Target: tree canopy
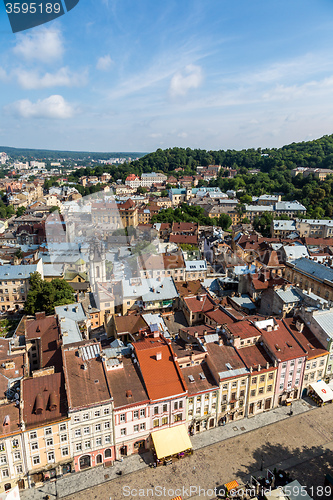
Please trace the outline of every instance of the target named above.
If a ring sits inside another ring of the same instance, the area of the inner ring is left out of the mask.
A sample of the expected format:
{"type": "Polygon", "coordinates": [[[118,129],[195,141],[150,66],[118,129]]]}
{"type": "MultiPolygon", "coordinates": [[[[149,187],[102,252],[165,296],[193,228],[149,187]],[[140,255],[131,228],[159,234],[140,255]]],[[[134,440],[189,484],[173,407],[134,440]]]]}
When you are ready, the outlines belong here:
{"type": "Polygon", "coordinates": [[[26,300],[24,309],[26,314],[34,314],[37,312],[45,311],[46,314],[50,314],[54,313],[54,307],[56,306],[69,304],[75,302],[74,290],[64,279],[53,279],[52,281],[48,282],[42,279],[40,273],[34,271],[29,278],[29,291],[26,300]]]}

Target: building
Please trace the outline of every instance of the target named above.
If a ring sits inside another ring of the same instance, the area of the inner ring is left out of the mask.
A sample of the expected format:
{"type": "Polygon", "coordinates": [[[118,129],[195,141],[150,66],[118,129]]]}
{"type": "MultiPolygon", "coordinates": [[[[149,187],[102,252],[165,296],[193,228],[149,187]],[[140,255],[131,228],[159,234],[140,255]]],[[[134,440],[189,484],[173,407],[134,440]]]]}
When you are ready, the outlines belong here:
{"type": "Polygon", "coordinates": [[[154,254],[144,254],[138,256],[138,268],[142,279],[148,278],[157,279],[157,278],[172,277],[176,281],[181,281],[185,280],[185,262],[181,251],[172,253],[154,254]]]}
{"type": "Polygon", "coordinates": [[[139,370],[137,364],[133,362],[131,355],[131,349],[123,349],[123,354],[116,352],[111,359],[109,358],[106,363],[107,369],[107,376],[114,403],[115,454],[117,459],[135,453],[141,453],[149,449],[149,438],[151,431],[151,409],[149,405],[149,399],[139,370]]]}
{"type": "Polygon", "coordinates": [[[207,264],[206,260],[189,260],[185,261],[185,280],[187,281],[204,280],[207,276],[207,264]]]}
{"type": "Polygon", "coordinates": [[[77,471],[96,466],[115,459],[115,451],[114,453],[113,405],[111,393],[109,388],[100,344],[96,342],[85,342],[63,348],[63,367],[68,397],[68,415],[70,419],[70,439],[74,461],[74,470],[77,471]]]}
{"type": "Polygon", "coordinates": [[[150,417],[150,424],[152,431],[165,427],[171,427],[177,425],[181,425],[186,423],[186,408],[187,388],[181,371],[178,364],[176,356],[171,347],[171,341],[168,341],[156,330],[153,335],[145,338],[133,344],[135,358],[137,361],[149,399],[150,405],[149,411],[150,417]]]}
{"type": "Polygon", "coordinates": [[[152,172],[150,173],[143,173],[141,176],[141,186],[150,188],[153,184],[163,184],[167,181],[167,176],[161,173],[158,173],[152,172]]]}
{"type": "Polygon", "coordinates": [[[287,237],[296,233],[296,224],[295,220],[274,220],[272,221],[271,230],[271,236],[274,238],[287,238],[287,237]]]}
{"type": "Polygon", "coordinates": [[[273,407],[285,403],[289,403],[294,399],[300,398],[301,392],[301,388],[307,353],[296,340],[282,321],[275,319],[270,319],[253,322],[261,333],[261,340],[265,349],[270,357],[277,366],[276,380],[273,407]]]}
{"type": "Polygon", "coordinates": [[[310,291],[327,300],[333,300],[333,269],[329,266],[325,265],[303,257],[293,261],[287,262],[284,271],[284,277],[290,282],[294,283],[304,290],[310,291]]]}
{"type": "Polygon", "coordinates": [[[24,443],[24,454],[26,459],[29,478],[28,481],[37,486],[50,479],[71,472],[73,467],[69,429],[69,420],[67,414],[67,399],[64,378],[62,373],[54,373],[50,367],[35,373],[34,377],[22,379],[21,384],[21,425],[24,443]]]}
{"type": "Polygon", "coordinates": [[[203,293],[202,292],[196,296],[180,297],[180,306],[185,316],[187,322],[189,326],[200,323],[204,323],[204,316],[208,311],[212,311],[217,305],[214,301],[209,294],[203,293]]]}
{"type": "Polygon", "coordinates": [[[305,219],[296,219],[296,230],[300,237],[307,237],[312,236],[310,237],[324,238],[333,236],[333,220],[329,219],[327,220],[305,219]]]}
{"type": "Polygon", "coordinates": [[[123,298],[122,305],[122,314],[125,315],[129,309],[151,312],[165,309],[169,310],[172,308],[174,301],[178,296],[173,279],[168,276],[161,278],[151,279],[132,278],[131,280],[122,280],[122,287],[123,298]]]}
{"type": "Polygon", "coordinates": [[[297,318],[286,318],[284,321],[288,328],[299,344],[307,351],[307,355],[302,383],[301,392],[302,398],[307,394],[310,384],[323,380],[325,376],[326,368],[329,357],[329,353],[323,346],[320,341],[311,331],[299,317],[297,318]]]}
{"type": "Polygon", "coordinates": [[[128,199],[128,200],[124,202],[117,205],[122,224],[124,228],[130,226],[134,226],[135,228],[138,224],[138,209],[135,203],[135,202],[130,199],[128,199]]]}
{"type": "Polygon", "coordinates": [[[0,305],[2,311],[19,309],[23,309],[29,288],[29,283],[30,275],[35,272],[39,273],[43,280],[43,266],[41,258],[37,264],[29,265],[6,265],[0,266],[0,305]]]}

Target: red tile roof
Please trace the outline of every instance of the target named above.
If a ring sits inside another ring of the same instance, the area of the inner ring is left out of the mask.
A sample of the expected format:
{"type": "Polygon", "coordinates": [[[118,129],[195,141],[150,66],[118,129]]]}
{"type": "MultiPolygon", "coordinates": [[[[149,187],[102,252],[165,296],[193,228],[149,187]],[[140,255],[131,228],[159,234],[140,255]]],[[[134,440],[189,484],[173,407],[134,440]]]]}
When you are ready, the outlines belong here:
{"type": "Polygon", "coordinates": [[[303,328],[302,332],[298,331],[296,327],[296,318],[284,318],[284,322],[297,340],[308,353],[308,359],[311,359],[327,354],[328,352],[317,338],[306,325],[301,321],[303,324],[303,328]]]}
{"type": "Polygon", "coordinates": [[[251,322],[246,320],[242,320],[229,325],[228,324],[228,329],[233,336],[243,339],[255,337],[260,337],[261,333],[261,331],[256,328],[251,322]]]}
{"type": "Polygon", "coordinates": [[[246,372],[246,368],[244,363],[240,357],[237,351],[233,346],[229,345],[219,345],[216,343],[208,343],[206,346],[209,359],[216,371],[216,372],[221,374],[220,380],[227,380],[235,377],[235,374],[231,372],[234,370],[239,370],[244,369],[236,376],[243,376],[246,372]],[[228,367],[231,366],[231,369],[228,367]]]}
{"type": "Polygon", "coordinates": [[[242,359],[248,369],[252,368],[255,374],[258,370],[260,365],[260,372],[269,371],[267,370],[278,369],[274,367],[274,363],[263,347],[259,344],[257,345],[253,345],[237,349],[238,354],[242,359]]]}
{"type": "Polygon", "coordinates": [[[213,301],[208,294],[201,294],[201,295],[194,297],[186,297],[182,299],[185,303],[188,309],[193,313],[199,312],[203,312],[205,313],[209,311],[212,311],[217,304],[213,301]]]}
{"type": "Polygon", "coordinates": [[[75,348],[63,349],[64,369],[68,398],[68,403],[70,408],[82,408],[107,401],[111,399],[111,397],[107,383],[103,364],[100,359],[92,358],[84,361],[80,354],[79,347],[73,347],[75,348]]]}
{"type": "Polygon", "coordinates": [[[123,368],[108,371],[107,376],[112,395],[114,402],[114,408],[117,409],[125,406],[146,403],[144,402],[149,402],[149,398],[145,388],[138,369],[133,363],[131,358],[124,357],[122,358],[123,364],[123,368]]]}
{"type": "Polygon", "coordinates": [[[20,420],[19,411],[19,406],[16,406],[15,403],[5,404],[7,405],[0,405],[0,439],[12,435],[17,434],[21,432],[20,420]]]}
{"type": "Polygon", "coordinates": [[[233,319],[226,313],[219,308],[213,310],[205,312],[205,316],[213,321],[218,325],[227,324],[227,325],[236,323],[234,319],[233,319]]]}
{"type": "Polygon", "coordinates": [[[40,426],[63,419],[67,417],[67,400],[63,374],[58,373],[32,378],[22,379],[22,392],[21,396],[24,405],[23,410],[23,418],[27,428],[40,426]],[[55,408],[52,410],[52,403],[55,403],[55,408]],[[41,413],[38,413],[38,408],[40,408],[41,413]]]}
{"type": "Polygon", "coordinates": [[[55,367],[55,371],[62,371],[62,364],[61,349],[57,341],[59,340],[60,336],[58,321],[56,316],[42,316],[40,312],[40,315],[37,314],[36,319],[27,320],[25,324],[26,338],[30,340],[41,338],[41,368],[53,366],[55,367]]]}
{"type": "Polygon", "coordinates": [[[147,338],[133,344],[148,395],[151,400],[156,400],[163,399],[186,393],[186,387],[178,365],[173,358],[173,352],[171,346],[162,338],[147,338]],[[162,359],[156,359],[160,353],[162,359]]]}
{"type": "Polygon", "coordinates": [[[274,319],[278,326],[277,330],[268,331],[266,330],[260,330],[262,333],[262,338],[264,342],[273,356],[281,361],[285,361],[296,358],[305,356],[306,352],[298,343],[281,320],[274,319]]]}
{"type": "Polygon", "coordinates": [[[188,244],[197,245],[198,243],[198,236],[196,235],[184,234],[186,235],[178,234],[171,234],[169,238],[169,241],[174,243],[181,244],[188,244]]]}

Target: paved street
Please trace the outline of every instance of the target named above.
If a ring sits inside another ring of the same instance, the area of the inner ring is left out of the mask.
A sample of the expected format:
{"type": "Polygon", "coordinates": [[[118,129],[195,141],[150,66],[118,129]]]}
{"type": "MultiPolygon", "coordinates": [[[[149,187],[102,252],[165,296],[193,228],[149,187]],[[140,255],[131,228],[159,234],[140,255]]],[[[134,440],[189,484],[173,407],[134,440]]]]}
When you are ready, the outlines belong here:
{"type": "Polygon", "coordinates": [[[235,478],[243,484],[251,474],[260,475],[260,467],[272,469],[282,467],[289,470],[300,482],[308,487],[310,496],[320,499],[320,495],[316,495],[316,486],[323,484],[324,467],[326,463],[333,467],[333,430],[332,426],[333,404],[319,409],[310,406],[301,400],[293,404],[294,416],[288,416],[289,408],[282,407],[255,417],[204,432],[191,438],[195,450],[193,455],[166,467],[151,469],[137,456],[132,456],[110,468],[101,467],[68,476],[37,490],[27,490],[21,493],[24,500],[41,500],[47,493],[52,498],[80,499],[89,500],[110,499],[117,500],[139,496],[138,488],[144,489],[145,497],[157,497],[159,490],[154,488],[160,487],[162,491],[160,498],[172,498],[174,492],[182,495],[184,499],[196,496],[201,487],[203,493],[196,498],[214,498],[214,492],[209,490],[235,478]],[[314,491],[309,489],[314,485],[314,491]],[[150,488],[150,492],[145,491],[150,488]]]}

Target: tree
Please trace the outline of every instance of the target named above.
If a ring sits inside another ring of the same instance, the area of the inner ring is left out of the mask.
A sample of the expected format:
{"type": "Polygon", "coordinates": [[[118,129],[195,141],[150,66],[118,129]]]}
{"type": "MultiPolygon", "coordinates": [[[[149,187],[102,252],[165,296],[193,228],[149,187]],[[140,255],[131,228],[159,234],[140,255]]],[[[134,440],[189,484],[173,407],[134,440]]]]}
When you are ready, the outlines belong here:
{"type": "Polygon", "coordinates": [[[222,227],[223,230],[227,230],[231,225],[232,224],[232,220],[230,216],[227,214],[223,213],[219,216],[218,221],[218,226],[222,227]]]}
{"type": "Polygon", "coordinates": [[[75,302],[74,290],[64,279],[54,279],[50,282],[44,281],[41,277],[40,273],[36,272],[29,277],[29,290],[25,304],[25,314],[34,314],[37,312],[45,311],[47,315],[54,313],[54,307],[69,304],[75,302]]]}
{"type": "Polygon", "coordinates": [[[148,192],[147,188],[140,186],[137,189],[137,193],[140,194],[144,194],[148,192]]]}
{"type": "Polygon", "coordinates": [[[21,206],[20,208],[19,206],[16,212],[16,216],[19,217],[23,215],[25,213],[26,209],[24,206],[21,206]]]}
{"type": "Polygon", "coordinates": [[[165,190],[162,190],[161,193],[161,197],[167,197],[168,196],[168,192],[165,188],[165,190]]]}
{"type": "Polygon", "coordinates": [[[60,208],[57,206],[51,206],[49,210],[49,213],[52,213],[56,211],[60,212],[60,208]]]}

